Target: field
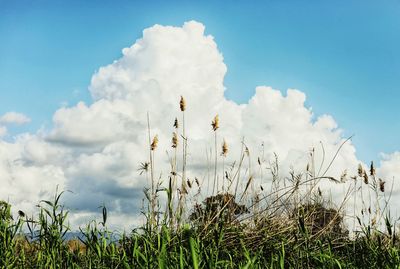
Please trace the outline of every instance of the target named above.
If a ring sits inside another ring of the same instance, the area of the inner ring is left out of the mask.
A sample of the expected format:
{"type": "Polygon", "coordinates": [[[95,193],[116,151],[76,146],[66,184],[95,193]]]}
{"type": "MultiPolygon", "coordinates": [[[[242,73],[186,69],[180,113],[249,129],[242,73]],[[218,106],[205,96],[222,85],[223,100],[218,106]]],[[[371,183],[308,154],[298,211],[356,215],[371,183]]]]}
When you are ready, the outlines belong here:
{"type": "Polygon", "coordinates": [[[148,161],[141,164],[139,173],[148,178],[149,187],[144,190],[146,202],[142,212],[146,219],[145,224],[124,235],[107,229],[108,212],[106,206],[101,209],[102,222],[93,221],[80,228],[79,239],[66,239],[71,230],[68,224],[68,210],[59,202],[64,192],[57,192],[50,200],[40,201],[38,213],[35,217],[29,217],[21,210],[16,217],[11,215],[11,204],[0,202],[0,268],[246,268],[400,268],[400,246],[395,223],[391,219],[388,212],[388,191],[383,179],[378,178],[373,163],[367,169],[360,165],[357,174],[340,178],[331,177],[325,173],[319,173],[313,165],[308,166],[300,173],[292,173],[282,176],[277,158],[272,162],[269,170],[271,183],[268,190],[256,185],[255,179],[244,171],[244,163],[249,162],[251,156],[245,143],[238,145],[241,149],[241,156],[234,165],[217,166],[217,155],[224,160],[230,149],[224,140],[220,146],[217,142],[219,123],[218,114],[211,122],[211,131],[215,137],[214,154],[210,191],[202,202],[192,203],[191,195],[197,196],[202,186],[197,178],[187,179],[186,174],[187,140],[185,132],[185,101],[182,96],[179,105],[182,114],[181,120],[175,119],[171,145],[173,155],[170,159],[171,169],[165,178],[157,178],[154,174],[154,155],[157,151],[158,137],[149,135],[151,130],[149,123],[148,161]],[[351,186],[342,204],[335,205],[319,190],[319,185],[325,181],[340,185],[344,180],[351,181],[351,186]],[[362,201],[362,212],[355,211],[350,220],[354,223],[352,231],[345,224],[344,206],[352,206],[350,201],[362,201]],[[178,165],[178,159],[183,161],[178,165]]]}

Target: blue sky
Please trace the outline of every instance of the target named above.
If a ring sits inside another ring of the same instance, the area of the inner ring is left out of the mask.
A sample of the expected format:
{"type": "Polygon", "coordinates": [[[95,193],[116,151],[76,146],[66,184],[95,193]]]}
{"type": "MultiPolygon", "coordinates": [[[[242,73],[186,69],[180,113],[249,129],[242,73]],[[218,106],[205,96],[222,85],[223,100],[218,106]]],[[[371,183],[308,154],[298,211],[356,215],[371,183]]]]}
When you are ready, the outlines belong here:
{"type": "Polygon", "coordinates": [[[353,141],[358,151],[358,157],[365,161],[376,160],[379,152],[392,152],[400,149],[399,135],[400,131],[400,1],[262,1],[257,2],[239,1],[232,2],[222,1],[198,2],[132,1],[0,1],[0,114],[10,111],[22,112],[31,118],[32,122],[27,126],[11,129],[11,134],[26,130],[33,132],[43,125],[50,126],[53,112],[65,102],[72,105],[81,100],[91,103],[87,89],[92,75],[99,67],[110,63],[121,56],[121,49],[134,43],[142,34],[142,30],[155,24],[180,26],[187,20],[201,21],[206,27],[206,32],[214,36],[228,69],[225,81],[227,97],[238,102],[246,102],[252,96],[257,85],[268,85],[284,91],[288,88],[297,88],[307,94],[307,105],[312,107],[316,115],[327,113],[332,115],[347,135],[355,135],[353,141]]]}

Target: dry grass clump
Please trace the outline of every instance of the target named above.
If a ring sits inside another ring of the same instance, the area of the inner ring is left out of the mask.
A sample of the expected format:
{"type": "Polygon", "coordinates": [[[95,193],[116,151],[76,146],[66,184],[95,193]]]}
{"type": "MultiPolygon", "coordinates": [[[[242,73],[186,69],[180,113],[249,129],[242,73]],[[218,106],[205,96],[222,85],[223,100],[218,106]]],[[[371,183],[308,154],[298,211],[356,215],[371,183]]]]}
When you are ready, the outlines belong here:
{"type": "Polygon", "coordinates": [[[192,212],[190,215],[189,219],[198,224],[196,225],[203,226],[218,223],[232,224],[233,221],[237,220],[237,217],[241,215],[249,212],[248,208],[244,205],[237,204],[233,195],[228,193],[218,194],[217,195],[208,197],[204,200],[202,205],[198,204],[195,204],[192,212]]]}
{"type": "Polygon", "coordinates": [[[305,221],[300,221],[305,224],[301,229],[307,229],[311,235],[316,235],[324,233],[332,235],[336,237],[341,236],[348,236],[348,231],[344,227],[343,219],[343,215],[336,209],[332,208],[328,208],[317,202],[313,203],[302,205],[297,209],[297,215],[305,221]]]}
{"type": "Polygon", "coordinates": [[[66,243],[68,247],[68,251],[72,252],[73,253],[84,254],[86,251],[86,245],[81,241],[77,239],[70,239],[72,240],[68,240],[66,243]]]}

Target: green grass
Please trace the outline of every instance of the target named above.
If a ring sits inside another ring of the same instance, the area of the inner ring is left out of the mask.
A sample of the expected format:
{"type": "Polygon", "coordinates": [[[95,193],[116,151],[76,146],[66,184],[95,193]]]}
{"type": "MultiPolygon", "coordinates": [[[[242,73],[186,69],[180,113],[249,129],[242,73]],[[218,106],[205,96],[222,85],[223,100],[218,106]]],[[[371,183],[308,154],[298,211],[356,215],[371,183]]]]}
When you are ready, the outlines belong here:
{"type": "MultiPolygon", "coordinates": [[[[141,174],[148,177],[150,187],[145,189],[146,207],[143,211],[147,221],[142,227],[138,227],[129,233],[117,236],[107,228],[108,211],[106,207],[101,208],[102,222],[93,221],[80,229],[83,238],[65,241],[65,236],[70,230],[68,223],[68,211],[59,203],[63,193],[57,192],[51,200],[40,201],[37,215],[30,218],[20,211],[18,216],[11,216],[11,206],[5,202],[0,202],[0,268],[216,268],[400,268],[400,250],[396,224],[389,217],[386,197],[382,179],[377,179],[375,169],[372,164],[368,172],[360,165],[357,176],[351,177],[353,187],[345,197],[345,201],[362,200],[363,210],[359,216],[353,216],[357,223],[357,232],[349,233],[344,224],[343,208],[352,204],[332,205],[317,187],[323,180],[334,181],[337,185],[342,181],[313,171],[318,169],[311,167],[300,173],[280,175],[277,157],[270,168],[271,189],[256,191],[253,175],[244,169],[244,163],[251,161],[249,151],[243,142],[240,159],[232,166],[225,166],[225,157],[228,153],[227,144],[223,144],[222,167],[217,168],[217,158],[209,171],[214,171],[214,179],[210,186],[213,190],[201,203],[191,203],[203,187],[197,180],[186,180],[187,139],[185,135],[184,120],[185,107],[181,100],[182,130],[178,129],[178,123],[175,119],[175,133],[172,141],[171,170],[167,178],[155,180],[154,175],[154,157],[156,153],[158,139],[152,139],[149,121],[149,159],[141,165],[141,174]],[[177,155],[183,153],[183,161],[178,170],[177,155]],[[183,139],[178,147],[178,132],[183,139]],[[365,199],[367,192],[372,199],[365,199]]],[[[217,116],[213,122],[212,129],[215,140],[215,152],[217,157],[218,121],[217,116]]],[[[259,166],[263,163],[258,159],[259,166]]]]}
{"type": "Polygon", "coordinates": [[[228,202],[222,199],[234,199],[232,195],[209,197],[197,211],[192,210],[192,215],[187,222],[176,227],[171,227],[168,219],[156,226],[146,225],[127,234],[116,240],[111,232],[107,230],[105,209],[103,212],[103,219],[101,223],[91,222],[86,227],[81,229],[83,236],[82,240],[64,241],[64,234],[70,230],[66,224],[67,212],[58,203],[61,194],[57,194],[53,201],[42,201],[36,221],[22,215],[13,220],[10,213],[10,206],[2,201],[0,213],[0,268],[7,268],[379,268],[400,268],[399,245],[395,233],[384,233],[368,226],[355,239],[350,239],[346,231],[340,228],[341,222],[327,224],[321,227],[312,222],[311,218],[318,223],[320,215],[328,216],[332,212],[317,202],[299,207],[297,213],[288,218],[281,215],[265,215],[261,213],[245,221],[237,221],[235,212],[248,215],[252,212],[241,213],[234,210],[241,205],[234,203],[223,208],[228,202]],[[24,227],[29,229],[30,233],[23,235],[17,232],[24,227]],[[214,211],[206,212],[208,207],[219,212],[217,217],[214,211]]]}

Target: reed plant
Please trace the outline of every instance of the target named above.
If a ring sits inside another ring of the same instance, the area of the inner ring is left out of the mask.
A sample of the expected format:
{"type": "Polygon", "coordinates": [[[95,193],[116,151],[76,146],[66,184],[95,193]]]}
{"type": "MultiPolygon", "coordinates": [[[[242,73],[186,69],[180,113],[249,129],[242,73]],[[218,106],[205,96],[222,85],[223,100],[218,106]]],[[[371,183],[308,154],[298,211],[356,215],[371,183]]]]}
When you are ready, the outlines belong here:
{"type": "MultiPolygon", "coordinates": [[[[158,136],[152,134],[149,113],[147,118],[148,128],[148,159],[140,165],[140,174],[146,176],[149,185],[144,190],[146,202],[142,211],[147,220],[144,225],[126,233],[111,231],[107,228],[108,212],[105,206],[99,207],[102,218],[100,222],[92,221],[80,229],[77,238],[69,240],[68,210],[60,203],[63,192],[57,192],[51,200],[40,201],[37,215],[29,217],[21,210],[16,217],[11,215],[11,206],[5,201],[0,202],[0,268],[231,268],[400,268],[400,249],[397,231],[397,221],[390,217],[389,207],[390,193],[383,179],[379,178],[372,162],[368,169],[360,165],[356,175],[349,175],[345,170],[339,179],[329,176],[328,172],[337,156],[337,152],[328,163],[327,168],[317,167],[315,163],[315,149],[310,150],[309,163],[304,171],[292,171],[283,175],[277,154],[270,161],[265,160],[264,151],[262,156],[252,156],[243,137],[240,147],[239,160],[228,166],[225,159],[235,145],[229,145],[224,138],[218,151],[218,131],[221,120],[217,114],[211,121],[211,134],[214,140],[214,152],[207,157],[214,160],[211,188],[205,188],[208,192],[204,194],[203,181],[188,174],[187,158],[188,138],[185,128],[185,113],[191,109],[181,96],[178,112],[182,114],[173,121],[171,143],[170,170],[165,179],[155,177],[156,164],[155,157],[159,141],[158,136]],[[353,186],[348,189],[341,204],[333,204],[320,188],[321,183],[343,184],[350,180],[353,186]],[[259,170],[258,175],[251,169],[252,159],[257,160],[259,170]],[[344,221],[353,217],[351,231],[344,221]],[[353,216],[346,215],[344,208],[352,208],[353,216]],[[357,201],[363,206],[358,213],[357,201]],[[220,155],[222,165],[217,164],[220,155]],[[198,201],[198,197],[204,197],[203,201],[198,201]]],[[[326,162],[324,153],[322,163],[326,162]]]]}

